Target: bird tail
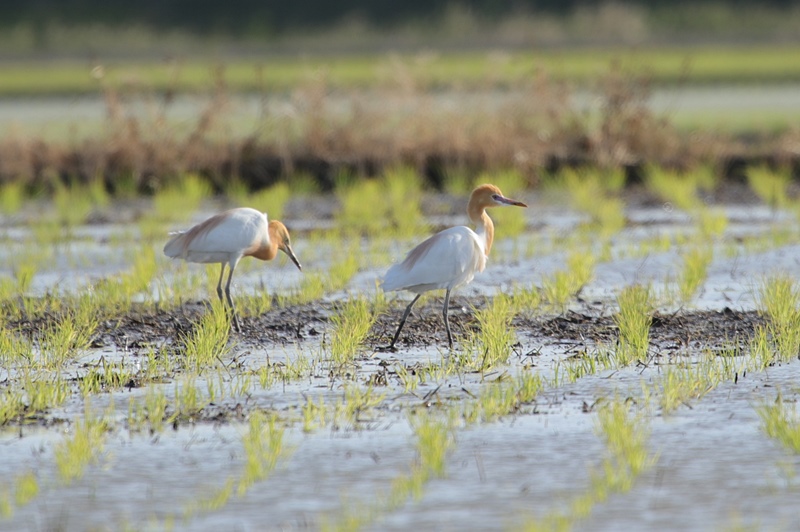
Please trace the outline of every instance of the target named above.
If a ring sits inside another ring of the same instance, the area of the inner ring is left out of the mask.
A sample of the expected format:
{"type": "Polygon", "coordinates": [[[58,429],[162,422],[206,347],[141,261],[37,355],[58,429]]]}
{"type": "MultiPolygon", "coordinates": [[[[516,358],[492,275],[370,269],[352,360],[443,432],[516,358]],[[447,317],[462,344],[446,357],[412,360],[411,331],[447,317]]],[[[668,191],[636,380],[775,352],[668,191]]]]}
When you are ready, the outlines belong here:
{"type": "Polygon", "coordinates": [[[180,257],[185,251],[185,247],[183,243],[185,231],[179,231],[177,232],[170,232],[169,234],[174,236],[165,244],[163,251],[166,256],[173,258],[180,257]]]}

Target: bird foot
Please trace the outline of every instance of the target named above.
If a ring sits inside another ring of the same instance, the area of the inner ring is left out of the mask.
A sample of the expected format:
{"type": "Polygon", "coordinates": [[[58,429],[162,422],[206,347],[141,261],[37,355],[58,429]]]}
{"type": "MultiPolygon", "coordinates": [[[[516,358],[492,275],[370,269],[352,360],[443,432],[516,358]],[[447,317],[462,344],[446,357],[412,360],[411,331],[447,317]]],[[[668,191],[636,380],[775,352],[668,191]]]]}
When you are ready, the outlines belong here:
{"type": "Polygon", "coordinates": [[[389,345],[387,346],[379,346],[375,348],[376,353],[377,352],[396,352],[397,348],[393,345],[389,345]]]}

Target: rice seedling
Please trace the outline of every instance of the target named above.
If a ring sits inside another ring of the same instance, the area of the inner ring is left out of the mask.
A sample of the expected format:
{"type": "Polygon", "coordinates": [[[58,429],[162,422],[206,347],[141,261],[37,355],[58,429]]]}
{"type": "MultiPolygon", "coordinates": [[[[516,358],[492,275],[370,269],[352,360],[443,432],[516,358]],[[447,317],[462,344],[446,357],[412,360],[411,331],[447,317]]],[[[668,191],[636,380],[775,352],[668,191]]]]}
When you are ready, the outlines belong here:
{"type": "Polygon", "coordinates": [[[201,398],[201,393],[196,384],[196,375],[187,375],[176,383],[174,390],[174,399],[173,406],[175,410],[169,421],[184,420],[190,420],[205,407],[205,401],[201,398]]]}
{"type": "Polygon", "coordinates": [[[479,332],[472,332],[467,341],[466,351],[470,353],[474,360],[472,364],[477,371],[484,372],[500,364],[506,364],[512,352],[512,347],[516,340],[516,334],[511,324],[514,313],[514,309],[511,298],[502,294],[498,294],[482,309],[475,309],[474,314],[479,326],[479,332]]]}
{"type": "Polygon", "coordinates": [[[33,471],[29,471],[16,476],[14,482],[14,492],[15,490],[14,501],[16,506],[21,507],[26,505],[38,495],[40,490],[39,484],[36,476],[33,471]]]}
{"type": "Polygon", "coordinates": [[[254,483],[265,479],[275,467],[278,461],[286,452],[283,443],[284,429],[278,426],[276,415],[266,416],[259,411],[254,411],[250,416],[248,432],[243,439],[246,461],[244,472],[237,486],[237,492],[239,496],[243,495],[254,483]]]}
{"type": "Polygon", "coordinates": [[[5,367],[10,367],[15,364],[30,361],[33,357],[33,350],[31,344],[26,340],[7,328],[0,326],[0,363],[5,367]]]}
{"type": "Polygon", "coordinates": [[[105,434],[108,429],[106,422],[102,419],[92,416],[87,409],[83,418],[76,421],[72,428],[72,436],[56,445],[54,454],[59,476],[64,483],[68,484],[82,477],[88,464],[98,461],[105,445],[105,434]]]}
{"type": "Polygon", "coordinates": [[[527,287],[515,284],[511,288],[509,296],[513,309],[516,314],[523,313],[534,313],[538,311],[542,302],[542,292],[536,287],[531,285],[527,287]]]}
{"type": "Polygon", "coordinates": [[[156,386],[150,385],[145,396],[145,406],[146,416],[145,418],[148,423],[151,435],[161,432],[165,424],[168,402],[163,390],[156,386]]]}
{"type": "Polygon", "coordinates": [[[381,404],[386,397],[386,393],[381,394],[377,394],[372,385],[363,388],[357,384],[350,383],[346,386],[344,392],[344,402],[337,410],[337,414],[341,413],[346,421],[348,421],[352,426],[357,428],[367,414],[373,409],[381,404]]]}
{"type": "Polygon", "coordinates": [[[309,433],[324,427],[326,423],[327,407],[323,397],[319,397],[319,403],[317,403],[310,397],[306,397],[306,403],[302,406],[303,420],[303,431],[309,433]]]}
{"type": "Polygon", "coordinates": [[[728,218],[724,211],[717,209],[711,209],[705,208],[697,213],[700,235],[705,241],[722,235],[728,226],[728,218]]]}
{"type": "Polygon", "coordinates": [[[694,173],[681,174],[655,166],[650,166],[647,171],[646,186],[662,199],[673,204],[679,209],[690,213],[702,208],[702,203],[697,195],[698,182],[694,173]]]}
{"type": "Polygon", "coordinates": [[[696,246],[683,253],[683,266],[678,278],[678,286],[681,298],[685,302],[691,299],[699,287],[706,280],[708,266],[711,262],[713,258],[713,251],[710,247],[704,246],[696,246]]]}
{"type": "Polygon", "coordinates": [[[171,182],[165,187],[157,192],[153,199],[153,210],[152,219],[158,222],[165,223],[183,221],[188,220],[191,215],[197,211],[203,201],[211,195],[211,189],[207,181],[197,174],[189,173],[182,175],[176,182],[171,182]]]}
{"type": "Polygon", "coordinates": [[[333,329],[330,335],[328,350],[332,362],[338,366],[352,363],[376,318],[376,313],[372,310],[369,302],[364,296],[349,298],[331,318],[333,329]]]}
{"type": "Polygon", "coordinates": [[[228,342],[231,327],[229,314],[225,305],[217,299],[212,299],[210,306],[193,328],[191,332],[183,337],[184,367],[200,374],[206,368],[221,363],[221,358],[229,351],[228,342]]]}
{"type": "Polygon", "coordinates": [[[424,224],[424,219],[420,207],[421,185],[419,176],[413,168],[407,167],[393,167],[385,170],[381,183],[382,192],[380,197],[387,207],[387,213],[391,226],[391,234],[401,237],[407,237],[416,234],[424,224]]]}
{"type": "Polygon", "coordinates": [[[360,529],[377,520],[382,515],[400,507],[410,498],[419,499],[423,494],[425,485],[433,478],[444,477],[447,453],[455,444],[452,432],[452,420],[439,420],[426,413],[418,413],[409,418],[416,437],[417,456],[408,473],[398,476],[392,483],[392,487],[387,495],[378,497],[378,500],[368,505],[356,505],[343,509],[339,517],[334,521],[322,521],[321,529],[327,531],[350,531],[360,529]]]}
{"type": "Polygon", "coordinates": [[[226,189],[226,193],[237,206],[249,206],[267,214],[270,220],[279,220],[283,219],[284,209],[290,197],[290,193],[289,184],[285,182],[280,182],[262,190],[252,191],[243,187],[237,190],[226,189]]]}
{"type": "Polygon", "coordinates": [[[18,181],[11,181],[3,183],[0,187],[0,214],[7,216],[11,216],[18,213],[22,207],[25,198],[23,182],[18,181]]]}
{"type": "Polygon", "coordinates": [[[59,227],[63,227],[68,232],[76,226],[85,222],[95,205],[91,194],[85,188],[74,185],[70,186],[62,185],[56,180],[57,185],[53,197],[55,210],[56,222],[59,227]]]}
{"type": "Polygon", "coordinates": [[[582,378],[589,375],[594,375],[601,371],[624,366],[626,364],[620,364],[614,352],[603,350],[599,350],[591,355],[585,351],[579,354],[557,362],[554,373],[554,385],[558,388],[566,379],[566,382],[573,383],[582,378]]]}
{"type": "Polygon", "coordinates": [[[567,260],[567,269],[557,271],[551,276],[542,279],[541,299],[550,307],[559,312],[563,312],[571,298],[581,291],[584,285],[590,281],[593,275],[596,259],[593,255],[579,251],[569,253],[567,260]]]}
{"type": "Polygon", "coordinates": [[[45,368],[60,369],[69,361],[73,359],[88,347],[98,324],[98,318],[88,296],[81,300],[91,304],[81,304],[77,308],[68,310],[59,321],[50,323],[43,329],[39,342],[41,354],[41,363],[45,368]]]}
{"type": "Polygon", "coordinates": [[[660,405],[664,413],[672,412],[681,405],[688,404],[688,400],[700,398],[710,391],[718,384],[719,375],[715,366],[705,356],[702,361],[695,364],[687,364],[675,367],[671,366],[665,369],[663,374],[658,382],[661,389],[660,405]]]}
{"type": "Polygon", "coordinates": [[[277,426],[277,419],[275,415],[267,417],[260,411],[255,411],[250,415],[249,424],[249,431],[241,438],[245,454],[245,463],[243,471],[238,479],[229,478],[222,487],[214,492],[211,496],[203,498],[188,505],[184,511],[184,517],[188,518],[199,511],[213,511],[225,506],[234,492],[239,496],[244,496],[252,485],[267,478],[275,467],[278,461],[286,452],[283,446],[283,437],[284,429],[277,426]]]}
{"type": "Polygon", "coordinates": [[[515,378],[509,379],[499,378],[483,388],[477,399],[467,404],[462,411],[462,416],[465,423],[470,424],[479,422],[490,423],[500,418],[516,412],[524,405],[533,402],[545,388],[544,382],[539,374],[528,371],[522,371],[515,378]]]}
{"type": "Polygon", "coordinates": [[[10,518],[13,514],[14,509],[11,501],[11,497],[6,487],[0,493],[0,518],[10,518]]]}
{"type": "Polygon", "coordinates": [[[286,306],[304,304],[320,299],[325,294],[342,290],[359,269],[361,256],[355,248],[343,253],[341,260],[333,263],[325,274],[316,272],[311,272],[304,274],[299,286],[293,291],[286,295],[277,295],[278,306],[286,306]]]}
{"type": "Polygon", "coordinates": [[[763,280],[757,294],[757,303],[760,311],[768,317],[767,331],[778,355],[782,361],[788,361],[794,358],[800,350],[800,290],[793,278],[785,275],[778,275],[763,280]]]}
{"type": "Polygon", "coordinates": [[[749,168],[747,173],[748,183],[751,189],[774,211],[788,207],[789,201],[787,193],[787,189],[791,179],[791,171],[787,168],[776,169],[771,169],[765,166],[749,168]]]}
{"type": "Polygon", "coordinates": [[[796,454],[800,454],[800,419],[797,414],[795,404],[787,405],[779,394],[773,403],[764,403],[756,407],[756,411],[761,421],[761,428],[769,437],[774,439],[781,443],[786,449],[796,454]]]}
{"type": "Polygon", "coordinates": [[[616,354],[617,362],[623,365],[628,365],[634,361],[642,361],[646,359],[649,346],[649,333],[654,309],[650,288],[642,285],[632,285],[623,289],[617,297],[617,303],[620,311],[613,317],[619,329],[619,337],[616,354]]]}
{"type": "Polygon", "coordinates": [[[614,188],[615,179],[605,179],[597,172],[580,172],[570,169],[562,171],[562,179],[570,194],[573,207],[589,215],[591,219],[590,228],[598,229],[603,237],[610,236],[623,228],[626,222],[624,211],[624,203],[618,198],[611,194],[608,187],[614,188]]]}
{"type": "Polygon", "coordinates": [[[382,198],[384,192],[380,182],[376,180],[363,180],[353,184],[337,186],[336,191],[341,207],[335,216],[336,225],[341,231],[343,235],[350,236],[365,235],[376,236],[386,229],[390,206],[386,201],[380,200],[376,201],[376,198],[382,198]]]}
{"type": "Polygon", "coordinates": [[[616,398],[597,411],[597,431],[605,444],[605,455],[598,469],[591,472],[591,487],[587,492],[571,500],[566,511],[555,511],[539,519],[530,519],[521,528],[528,531],[569,530],[573,528],[576,522],[587,518],[595,506],[605,501],[613,494],[626,492],[630,490],[639,476],[652,467],[657,459],[648,453],[648,442],[650,433],[643,415],[631,415],[626,402],[616,398]]]}

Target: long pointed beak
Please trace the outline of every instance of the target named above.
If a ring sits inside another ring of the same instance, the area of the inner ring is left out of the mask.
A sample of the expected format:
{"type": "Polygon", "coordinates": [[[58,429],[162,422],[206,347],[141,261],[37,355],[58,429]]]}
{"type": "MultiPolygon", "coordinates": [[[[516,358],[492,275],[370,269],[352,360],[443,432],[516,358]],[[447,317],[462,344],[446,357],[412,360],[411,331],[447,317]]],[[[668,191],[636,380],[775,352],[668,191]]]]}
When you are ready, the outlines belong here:
{"type": "Polygon", "coordinates": [[[286,246],[285,252],[300,271],[302,271],[302,267],[299,261],[291,248],[292,247],[286,246]]]}
{"type": "Polygon", "coordinates": [[[506,205],[523,207],[528,208],[527,204],[524,203],[517,200],[512,199],[497,195],[494,199],[499,203],[506,205]]]}

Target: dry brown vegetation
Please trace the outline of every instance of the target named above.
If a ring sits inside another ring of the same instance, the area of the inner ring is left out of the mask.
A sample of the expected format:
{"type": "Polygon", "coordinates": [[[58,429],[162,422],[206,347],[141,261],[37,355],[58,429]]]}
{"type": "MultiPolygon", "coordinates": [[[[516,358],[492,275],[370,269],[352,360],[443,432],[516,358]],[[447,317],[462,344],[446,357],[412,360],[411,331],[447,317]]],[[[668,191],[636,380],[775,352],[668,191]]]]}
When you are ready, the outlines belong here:
{"type": "Polygon", "coordinates": [[[713,164],[724,177],[743,178],[743,168],[752,163],[795,164],[800,145],[800,132],[793,130],[761,137],[739,138],[715,132],[681,132],[665,118],[657,116],[646,105],[649,88],[646,77],[613,66],[595,85],[602,102],[598,114],[590,116],[572,106],[569,87],[540,71],[513,86],[500,89],[488,79],[485,90],[450,88],[444,91],[419,84],[410,69],[398,59],[382,86],[367,90],[336,90],[321,74],[295,88],[282,112],[265,103],[255,131],[232,130],[225,120],[230,98],[222,70],[204,108],[188,130],[176,128],[167,117],[174,94],[154,95],[143,88],[105,91],[106,121],[97,136],[73,141],[51,141],[12,134],[0,140],[0,181],[22,180],[31,190],[51,190],[56,180],[67,183],[102,180],[111,192],[151,193],[187,171],[197,173],[208,179],[218,192],[234,179],[254,190],[299,173],[313,176],[322,190],[331,189],[341,174],[374,175],[386,166],[401,164],[416,168],[432,187],[440,187],[450,173],[473,174],[496,168],[517,168],[534,186],[543,172],[556,170],[561,166],[590,165],[605,168],[626,168],[628,181],[641,179],[641,170],[649,164],[684,169],[701,164],[713,164]]]}

